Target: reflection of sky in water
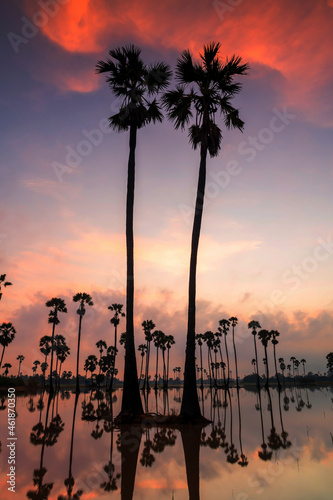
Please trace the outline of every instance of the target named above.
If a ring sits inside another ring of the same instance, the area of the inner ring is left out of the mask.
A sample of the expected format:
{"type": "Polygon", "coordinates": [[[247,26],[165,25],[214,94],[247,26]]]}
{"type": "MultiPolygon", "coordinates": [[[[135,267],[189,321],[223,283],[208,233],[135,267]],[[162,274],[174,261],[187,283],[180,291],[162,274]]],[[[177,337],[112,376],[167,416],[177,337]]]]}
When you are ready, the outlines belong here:
{"type": "MultiPolygon", "coordinates": [[[[228,463],[227,457],[240,455],[238,404],[236,390],[232,391],[226,408],[224,404],[224,394],[220,391],[216,397],[206,391],[204,399],[205,416],[214,420],[215,427],[208,425],[201,434],[200,461],[200,498],[205,500],[232,499],[240,500],[277,499],[327,500],[331,498],[332,478],[333,444],[331,434],[333,430],[333,393],[330,388],[312,390],[299,389],[292,393],[288,388],[286,394],[289,399],[289,411],[284,408],[284,393],[281,394],[281,420],[276,390],[261,393],[262,414],[265,442],[268,443],[273,420],[277,434],[281,437],[282,424],[288,435],[285,439],[293,444],[287,449],[272,450],[267,446],[267,452],[272,452],[271,460],[263,461],[258,456],[262,443],[261,417],[256,393],[240,389],[240,399],[242,430],[241,435],[243,452],[249,465],[242,467],[237,463],[228,463]],[[231,434],[236,453],[230,455],[231,434]],[[222,447],[224,433],[227,446],[222,447]],[[270,409],[269,395],[272,402],[272,413],[270,409]]],[[[111,433],[107,421],[82,421],[82,404],[90,400],[90,394],[81,394],[77,405],[71,473],[75,480],[73,492],[83,488],[82,499],[116,498],[120,497],[121,454],[117,447],[117,437],[119,442],[119,431],[115,430],[111,450],[111,433]],[[119,490],[106,492],[100,486],[108,482],[107,468],[110,458],[112,451],[113,473],[119,490]]],[[[169,431],[154,428],[143,431],[138,455],[134,499],[171,499],[173,491],[175,500],[188,499],[188,490],[182,437],[178,430],[169,431]]],[[[26,498],[28,490],[37,490],[32,481],[34,469],[40,469],[42,445],[31,445],[30,440],[31,429],[40,422],[44,426],[47,410],[47,397],[41,414],[37,407],[39,396],[21,396],[17,398],[16,447],[16,498],[26,498]]],[[[49,498],[58,499],[59,495],[66,495],[65,479],[69,477],[69,464],[73,413],[75,397],[71,394],[68,399],[57,398],[51,402],[48,417],[48,425],[59,414],[65,426],[54,445],[44,447],[43,465],[47,470],[42,483],[54,483],[49,498]]],[[[1,499],[13,498],[12,493],[8,492],[6,482],[8,450],[6,446],[7,430],[7,407],[0,412],[2,450],[0,455],[1,471],[1,499]]],[[[168,403],[160,397],[156,404],[154,392],[149,395],[149,410],[162,412],[164,407],[178,411],[180,393],[175,389],[171,389],[168,403]]],[[[138,433],[133,437],[128,431],[122,438],[129,451],[135,449],[138,433]]],[[[124,477],[127,487],[130,482],[131,469],[130,460],[125,461],[124,477]]],[[[99,407],[101,411],[106,402],[94,400],[92,416],[99,407]]],[[[119,412],[121,396],[119,392],[113,406],[115,415],[119,412]]],[[[88,418],[91,414],[87,405],[85,413],[88,418]]],[[[38,427],[35,433],[38,440],[38,427]]]]}

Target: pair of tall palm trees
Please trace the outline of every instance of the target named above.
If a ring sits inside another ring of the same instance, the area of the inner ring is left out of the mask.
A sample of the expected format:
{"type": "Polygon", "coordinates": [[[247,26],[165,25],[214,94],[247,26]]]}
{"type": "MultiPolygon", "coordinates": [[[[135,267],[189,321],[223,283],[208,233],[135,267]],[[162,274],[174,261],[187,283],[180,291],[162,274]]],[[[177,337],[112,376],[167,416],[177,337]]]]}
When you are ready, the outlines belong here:
{"type": "MultiPolygon", "coordinates": [[[[200,63],[194,61],[190,52],[186,49],[177,61],[176,70],[177,89],[165,92],[162,97],[162,104],[166,110],[168,118],[173,122],[176,129],[184,129],[193,119],[194,123],[189,127],[189,139],[194,149],[200,147],[200,164],[192,234],[188,297],[188,318],[183,396],[180,415],[186,420],[194,420],[201,417],[196,385],[195,348],[196,292],[196,278],[197,258],[205,192],[207,155],[216,157],[221,149],[222,133],[215,120],[217,111],[221,113],[226,127],[243,129],[244,123],[240,118],[238,110],[232,105],[231,100],[241,90],[241,84],[234,81],[234,77],[247,74],[248,64],[242,64],[241,57],[235,56],[223,63],[219,57],[220,44],[214,42],[204,47],[200,63]]],[[[148,67],[140,57],[141,52],[139,48],[132,45],[114,49],[109,52],[110,58],[97,63],[97,73],[107,73],[107,82],[115,96],[123,99],[118,113],[110,117],[110,126],[117,131],[129,131],[129,147],[126,216],[127,281],[126,286],[126,334],[124,384],[121,414],[142,414],[143,410],[140,396],[135,353],[133,312],[134,308],[134,252],[133,219],[135,172],[135,153],[137,137],[137,131],[150,123],[161,122],[163,118],[161,107],[156,98],[157,94],[166,89],[172,75],[169,65],[161,61],[148,67]]]]}

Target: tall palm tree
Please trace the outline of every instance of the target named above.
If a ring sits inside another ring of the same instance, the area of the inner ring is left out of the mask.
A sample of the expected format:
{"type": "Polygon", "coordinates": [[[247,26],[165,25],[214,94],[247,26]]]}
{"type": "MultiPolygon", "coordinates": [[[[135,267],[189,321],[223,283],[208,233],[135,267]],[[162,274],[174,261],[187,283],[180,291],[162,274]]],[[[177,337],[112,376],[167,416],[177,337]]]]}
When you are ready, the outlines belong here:
{"type": "Polygon", "coordinates": [[[243,129],[244,123],[239,117],[238,110],[232,106],[231,100],[239,91],[241,87],[239,83],[232,82],[235,76],[247,74],[248,64],[241,64],[241,58],[235,56],[223,63],[218,55],[220,44],[214,42],[204,47],[203,54],[200,54],[201,64],[193,62],[191,53],[186,49],[177,61],[176,76],[179,84],[175,90],[167,92],[163,98],[169,119],[173,121],[176,129],[184,129],[195,113],[195,123],[189,127],[189,137],[194,150],[200,145],[200,164],[194,217],[192,234],[188,297],[188,319],[185,366],[184,388],[180,415],[188,419],[194,419],[201,416],[196,385],[195,354],[196,285],[196,274],[198,250],[205,190],[207,153],[212,157],[216,157],[221,149],[222,133],[220,128],[215,121],[215,116],[218,111],[223,114],[225,127],[243,129]]]}
{"type": "Polygon", "coordinates": [[[129,150],[126,211],[126,239],[127,261],[126,302],[126,331],[124,381],[121,413],[143,414],[143,409],[139,389],[134,340],[134,245],[133,222],[135,175],[135,154],[137,138],[137,131],[150,123],[162,122],[163,116],[156,99],[151,100],[150,96],[156,95],[167,87],[171,76],[171,72],[169,66],[161,61],[148,67],[140,57],[141,50],[133,45],[119,47],[109,51],[110,58],[105,61],[98,61],[96,69],[96,73],[107,73],[107,82],[114,95],[122,99],[119,112],[109,118],[110,126],[118,132],[129,131],[129,150]]]}
{"type": "Polygon", "coordinates": [[[265,386],[268,387],[269,381],[269,369],[267,351],[268,342],[271,338],[271,333],[264,329],[263,329],[258,332],[258,338],[260,339],[265,351],[265,356],[264,361],[265,359],[266,375],[266,381],[265,386]]]}
{"type": "Polygon", "coordinates": [[[6,274],[2,274],[1,276],[0,274],[0,301],[2,297],[2,294],[1,289],[3,285],[3,287],[12,286],[12,283],[8,281],[6,281],[6,274]]]}
{"type": "Polygon", "coordinates": [[[114,346],[115,351],[117,348],[117,326],[119,325],[120,321],[120,317],[125,317],[125,313],[123,312],[122,311],[123,305],[121,304],[117,304],[115,303],[108,307],[109,310],[114,311],[114,316],[112,317],[110,321],[114,326],[115,329],[114,346]]]}
{"type": "Polygon", "coordinates": [[[203,388],[203,369],[202,352],[202,348],[204,335],[202,334],[196,334],[195,339],[196,337],[196,341],[199,346],[200,356],[200,365],[201,381],[200,386],[202,390],[203,388]]]}
{"type": "Polygon", "coordinates": [[[275,330],[271,330],[270,334],[271,336],[271,341],[273,345],[274,362],[275,368],[276,377],[279,389],[281,386],[277,369],[276,350],[276,346],[278,343],[277,337],[281,334],[279,332],[275,330]]]}
{"type": "Polygon", "coordinates": [[[300,363],[302,364],[303,368],[303,376],[305,376],[305,365],[306,361],[303,357],[303,359],[301,359],[300,363]]]}
{"type": "Polygon", "coordinates": [[[258,356],[257,351],[256,338],[257,332],[261,327],[260,323],[258,321],[252,320],[252,321],[248,323],[248,328],[252,330],[253,339],[254,339],[255,359],[256,363],[257,383],[258,389],[260,386],[259,370],[258,363],[258,356]]]}
{"type": "Polygon", "coordinates": [[[169,364],[170,352],[171,346],[175,344],[175,341],[173,336],[171,335],[167,335],[166,338],[167,357],[167,362],[166,381],[166,389],[168,388],[169,374],[169,364]]]}
{"type": "Polygon", "coordinates": [[[50,375],[50,393],[54,392],[53,391],[53,384],[52,380],[53,372],[53,363],[54,343],[55,329],[56,325],[60,323],[58,316],[59,312],[67,313],[66,305],[63,299],[59,298],[53,298],[46,302],[46,307],[54,308],[49,312],[48,323],[53,325],[52,329],[51,344],[51,352],[50,375]]]}
{"type": "Polygon", "coordinates": [[[9,363],[5,363],[3,366],[4,369],[5,367],[4,376],[7,376],[9,371],[9,367],[10,368],[13,366],[9,363]]]}
{"type": "Polygon", "coordinates": [[[98,361],[96,356],[94,355],[89,355],[85,361],[84,367],[85,371],[90,371],[91,375],[91,379],[93,373],[96,369],[96,368],[98,361]]]}
{"type": "Polygon", "coordinates": [[[15,337],[16,331],[11,322],[7,323],[5,322],[0,325],[0,343],[3,347],[0,363],[0,368],[1,368],[3,360],[5,349],[13,340],[15,337]]]}
{"type": "Polygon", "coordinates": [[[227,380],[226,384],[227,388],[229,386],[230,372],[230,368],[229,357],[227,341],[227,335],[229,331],[230,325],[230,321],[225,319],[223,319],[219,321],[220,328],[221,327],[222,327],[222,331],[224,335],[225,346],[227,362],[227,380]]]}
{"type": "Polygon", "coordinates": [[[104,340],[100,340],[96,343],[96,347],[98,348],[100,354],[99,361],[99,373],[100,375],[101,367],[100,361],[103,354],[103,351],[104,349],[107,350],[107,345],[105,341],[104,340]]]}
{"type": "Polygon", "coordinates": [[[158,367],[159,353],[159,349],[162,348],[162,345],[164,342],[165,333],[159,330],[155,330],[152,335],[153,337],[154,346],[156,347],[156,364],[155,377],[155,381],[154,390],[157,391],[158,385],[158,367]]]}
{"type": "Polygon", "coordinates": [[[238,319],[235,317],[230,317],[229,320],[232,326],[232,336],[234,352],[235,363],[236,375],[236,384],[237,388],[239,387],[238,376],[238,370],[237,357],[235,341],[234,332],[235,327],[238,323],[238,319]]]}
{"type": "Polygon", "coordinates": [[[93,302],[91,296],[86,293],[78,293],[72,297],[74,302],[79,302],[79,307],[77,313],[79,316],[78,339],[77,357],[76,376],[76,391],[77,395],[80,391],[79,380],[79,359],[80,343],[81,335],[82,319],[85,314],[85,304],[92,306],[93,302]]]}
{"type": "Polygon", "coordinates": [[[47,358],[51,351],[52,345],[52,337],[48,335],[44,335],[40,340],[39,343],[39,347],[42,354],[44,354],[45,358],[45,362],[47,362],[47,358]]]}
{"type": "Polygon", "coordinates": [[[148,379],[149,373],[150,351],[150,346],[151,342],[153,339],[152,335],[152,331],[155,327],[154,321],[150,320],[146,320],[142,322],[142,326],[144,331],[147,349],[146,352],[146,364],[145,375],[144,384],[143,388],[147,387],[147,391],[149,388],[148,379]]]}
{"type": "Polygon", "coordinates": [[[20,369],[22,361],[25,359],[24,355],[18,355],[18,357],[16,358],[19,362],[18,371],[18,377],[20,377],[20,369]]]}

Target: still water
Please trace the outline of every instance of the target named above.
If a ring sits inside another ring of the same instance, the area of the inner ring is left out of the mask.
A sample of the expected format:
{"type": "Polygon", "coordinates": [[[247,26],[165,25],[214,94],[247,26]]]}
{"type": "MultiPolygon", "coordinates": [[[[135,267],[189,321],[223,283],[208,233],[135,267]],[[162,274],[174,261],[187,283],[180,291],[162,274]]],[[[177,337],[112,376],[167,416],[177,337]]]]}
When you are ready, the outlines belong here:
{"type": "MultiPolygon", "coordinates": [[[[244,389],[227,391],[204,389],[200,402],[205,416],[213,422],[203,429],[187,428],[177,429],[135,426],[120,430],[111,426],[112,418],[119,413],[121,401],[121,389],[113,393],[112,401],[102,393],[81,393],[77,399],[71,392],[58,393],[51,401],[47,394],[27,395],[16,394],[15,457],[15,493],[8,491],[10,444],[8,425],[8,398],[4,392],[0,402],[1,475],[0,499],[97,499],[113,498],[149,500],[157,499],[192,500],[251,500],[262,499],[325,500],[332,499],[333,481],[333,387],[312,389],[298,388],[257,392],[244,389]]],[[[181,389],[170,389],[166,395],[151,393],[144,403],[150,412],[167,413],[178,413],[181,399],[181,389]]]]}

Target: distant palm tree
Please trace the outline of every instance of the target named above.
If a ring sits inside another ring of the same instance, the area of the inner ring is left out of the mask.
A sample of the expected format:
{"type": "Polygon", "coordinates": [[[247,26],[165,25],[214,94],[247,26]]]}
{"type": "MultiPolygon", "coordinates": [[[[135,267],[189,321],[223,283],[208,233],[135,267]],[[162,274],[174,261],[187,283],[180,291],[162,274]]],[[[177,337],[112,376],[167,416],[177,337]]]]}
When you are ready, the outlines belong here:
{"type": "Polygon", "coordinates": [[[5,367],[4,376],[7,376],[9,371],[9,367],[10,368],[13,366],[9,363],[5,363],[3,366],[4,369],[5,367]]]}
{"type": "Polygon", "coordinates": [[[258,364],[258,358],[257,351],[256,340],[257,330],[261,328],[261,326],[259,322],[252,320],[254,321],[249,322],[248,324],[248,328],[252,330],[252,334],[254,339],[255,357],[256,364],[257,382],[258,387],[260,387],[259,369],[258,364]]]}
{"type": "Polygon", "coordinates": [[[203,368],[202,351],[203,339],[204,335],[202,334],[196,334],[195,339],[196,337],[196,341],[199,346],[200,356],[200,365],[201,381],[200,387],[203,388],[203,368]]]}
{"type": "Polygon", "coordinates": [[[296,359],[293,355],[291,358],[290,356],[290,361],[292,362],[293,378],[295,377],[295,363],[296,359]]]}
{"type": "Polygon", "coordinates": [[[45,362],[47,362],[47,358],[51,351],[52,345],[52,337],[48,335],[46,335],[42,337],[39,342],[39,347],[41,352],[45,357],[45,362]]]}
{"type": "Polygon", "coordinates": [[[40,361],[39,360],[35,360],[33,363],[33,367],[32,370],[34,375],[36,375],[36,370],[37,372],[38,365],[40,365],[40,361]]]}
{"type": "Polygon", "coordinates": [[[1,276],[0,274],[0,301],[2,297],[2,294],[1,289],[3,285],[3,287],[12,286],[12,283],[8,281],[6,281],[6,274],[2,274],[1,276]]]}
{"type": "Polygon", "coordinates": [[[72,297],[74,302],[79,302],[79,307],[77,313],[79,316],[78,339],[77,357],[76,374],[76,391],[77,395],[80,391],[79,380],[79,355],[80,347],[81,333],[82,319],[85,313],[85,304],[92,306],[93,302],[91,296],[86,293],[78,293],[72,297]]]}
{"type": "MultiPolygon", "coordinates": [[[[257,363],[255,358],[253,358],[251,362],[252,366],[253,364],[254,369],[255,370],[257,363]]],[[[256,373],[254,370],[254,374],[256,373]]]]}
{"type": "Polygon", "coordinates": [[[227,342],[227,335],[229,331],[230,325],[230,321],[225,319],[223,319],[219,321],[220,328],[221,327],[222,327],[222,331],[224,335],[225,346],[227,361],[227,374],[228,372],[227,380],[227,384],[226,382],[227,388],[229,385],[230,373],[230,369],[229,356],[227,342]]]}
{"type": "Polygon", "coordinates": [[[99,372],[100,374],[101,366],[100,361],[103,354],[103,351],[104,349],[107,350],[107,345],[105,341],[104,340],[100,340],[96,343],[96,347],[98,348],[100,354],[99,361],[99,372]]]}
{"type": "Polygon", "coordinates": [[[135,178],[135,155],[137,136],[137,131],[152,122],[162,122],[163,116],[156,99],[150,100],[150,96],[156,95],[168,85],[171,74],[170,68],[166,63],[160,62],[148,67],[140,57],[141,50],[133,45],[119,47],[109,51],[110,59],[97,62],[96,73],[107,73],[107,82],[114,95],[122,99],[119,112],[108,119],[111,127],[117,131],[130,131],[129,149],[126,213],[127,281],[126,286],[126,330],[127,334],[125,348],[125,364],[122,405],[122,413],[129,412],[133,414],[143,414],[143,409],[139,389],[134,340],[134,246],[133,223],[134,194],[135,178]]]}
{"type": "Polygon", "coordinates": [[[222,353],[221,342],[220,337],[223,337],[223,330],[220,325],[217,330],[217,332],[215,332],[215,336],[217,337],[219,341],[217,345],[219,350],[221,362],[220,361],[220,366],[221,366],[223,370],[223,374],[224,386],[226,386],[226,382],[225,369],[226,365],[224,362],[222,353]]]}
{"type": "Polygon", "coordinates": [[[301,359],[300,363],[302,364],[303,368],[303,376],[305,376],[305,367],[306,361],[303,357],[303,359],[301,359]]]}
{"type": "Polygon", "coordinates": [[[154,321],[150,320],[147,320],[143,321],[142,326],[144,331],[147,349],[146,354],[146,363],[145,376],[143,388],[143,390],[146,386],[148,391],[149,388],[148,379],[149,373],[150,351],[150,346],[151,342],[153,339],[152,335],[152,331],[155,327],[154,321]]]}
{"type": "Polygon", "coordinates": [[[20,377],[20,369],[22,361],[25,359],[24,355],[18,355],[18,357],[16,358],[19,362],[18,371],[18,377],[20,377]]]}
{"type": "Polygon", "coordinates": [[[155,330],[152,335],[153,339],[154,345],[156,348],[156,364],[155,377],[155,381],[154,390],[157,391],[158,385],[158,367],[159,353],[159,349],[161,349],[164,342],[165,335],[164,332],[163,332],[159,330],[155,330]]]}
{"type": "Polygon", "coordinates": [[[238,319],[235,317],[230,317],[229,320],[232,326],[232,334],[234,353],[235,362],[236,374],[236,386],[239,387],[238,376],[238,370],[237,357],[235,341],[234,335],[234,331],[235,327],[238,323],[238,319]]]}
{"type": "Polygon", "coordinates": [[[97,363],[98,361],[96,356],[94,355],[89,355],[85,361],[84,368],[85,371],[90,371],[91,375],[91,379],[93,373],[96,369],[97,363]]]}
{"type": "Polygon", "coordinates": [[[280,382],[279,380],[277,368],[276,353],[276,346],[278,343],[277,337],[281,334],[279,332],[275,330],[271,330],[270,334],[271,336],[271,341],[273,345],[274,361],[276,377],[279,389],[281,386],[280,382]]]}
{"type": "Polygon", "coordinates": [[[143,374],[143,367],[144,357],[147,351],[147,345],[145,344],[140,344],[138,348],[138,350],[141,354],[141,363],[140,374],[139,381],[141,381],[143,374]]]}
{"type": "Polygon", "coordinates": [[[175,341],[173,336],[171,335],[167,335],[166,338],[167,357],[167,362],[166,381],[166,389],[168,388],[169,374],[169,364],[170,352],[171,346],[175,344],[175,341]]]}
{"type": "Polygon", "coordinates": [[[166,107],[169,119],[173,121],[176,129],[184,129],[193,117],[193,109],[195,114],[195,123],[189,129],[189,137],[194,150],[200,145],[200,165],[192,235],[188,300],[188,321],[186,347],[185,370],[183,395],[180,415],[188,419],[194,419],[201,416],[196,383],[195,357],[196,289],[196,279],[197,259],[205,191],[207,154],[214,158],[218,155],[221,147],[222,135],[221,129],[215,122],[215,116],[218,111],[224,116],[225,127],[243,129],[244,123],[239,117],[238,110],[231,105],[231,99],[240,91],[240,84],[232,82],[235,76],[247,74],[248,64],[241,64],[241,58],[234,56],[223,64],[218,54],[221,45],[214,42],[204,47],[203,54],[200,54],[201,64],[193,61],[191,53],[186,49],[176,63],[176,77],[179,83],[176,90],[169,91],[164,95],[163,100],[166,107]]]}
{"type": "Polygon", "coordinates": [[[53,372],[53,361],[54,343],[55,329],[56,325],[60,323],[58,316],[59,312],[67,313],[67,309],[64,300],[60,298],[53,298],[46,302],[46,307],[54,308],[49,312],[48,323],[53,325],[52,329],[51,346],[51,352],[50,375],[50,393],[54,392],[53,391],[53,384],[52,380],[53,372]]]}
{"type": "Polygon", "coordinates": [[[117,326],[119,325],[120,321],[120,317],[125,317],[125,313],[123,312],[122,311],[123,306],[124,305],[115,303],[108,307],[109,310],[114,311],[114,316],[113,316],[110,321],[112,325],[113,324],[115,329],[114,348],[117,349],[117,326]]]}
{"type": "Polygon", "coordinates": [[[210,387],[212,387],[212,378],[214,378],[214,387],[216,384],[216,380],[214,375],[214,371],[212,371],[212,362],[213,364],[212,355],[212,351],[214,343],[214,335],[212,331],[206,331],[203,335],[203,339],[207,346],[208,352],[208,364],[210,383],[210,387]]]}
{"type": "Polygon", "coordinates": [[[3,347],[0,363],[0,368],[1,368],[3,360],[5,349],[14,339],[15,337],[16,331],[11,322],[7,323],[3,322],[0,326],[0,343],[3,347]]]}
{"type": "Polygon", "coordinates": [[[263,329],[258,332],[258,338],[260,339],[265,351],[265,359],[264,357],[265,362],[266,374],[266,379],[265,386],[268,387],[269,381],[269,369],[267,351],[268,342],[271,338],[271,333],[264,329],[263,329]]]}

